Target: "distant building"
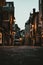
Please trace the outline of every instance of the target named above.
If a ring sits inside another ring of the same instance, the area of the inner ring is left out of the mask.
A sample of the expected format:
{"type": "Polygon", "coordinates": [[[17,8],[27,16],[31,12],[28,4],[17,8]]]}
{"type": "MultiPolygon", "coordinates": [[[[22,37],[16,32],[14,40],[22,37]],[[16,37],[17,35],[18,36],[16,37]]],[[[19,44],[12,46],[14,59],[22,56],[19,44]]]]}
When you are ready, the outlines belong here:
{"type": "Polygon", "coordinates": [[[19,29],[18,24],[15,24],[13,28],[13,31],[16,33],[13,35],[18,34],[19,37],[20,27],[19,29]]]}
{"type": "Polygon", "coordinates": [[[25,29],[22,29],[20,32],[20,38],[22,39],[21,44],[21,45],[25,45],[25,29]]]}

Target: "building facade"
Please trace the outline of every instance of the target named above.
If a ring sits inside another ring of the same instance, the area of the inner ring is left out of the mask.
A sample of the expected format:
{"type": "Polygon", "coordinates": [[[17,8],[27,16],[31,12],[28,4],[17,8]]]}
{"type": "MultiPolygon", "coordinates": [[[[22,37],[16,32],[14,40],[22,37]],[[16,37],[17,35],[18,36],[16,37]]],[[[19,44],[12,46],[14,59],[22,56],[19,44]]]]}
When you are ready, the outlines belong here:
{"type": "Polygon", "coordinates": [[[41,41],[42,45],[43,45],[43,0],[39,0],[39,24],[41,28],[41,39],[42,37],[41,41]]]}
{"type": "Polygon", "coordinates": [[[25,34],[26,32],[25,36],[26,40],[27,38],[26,43],[28,43],[28,45],[34,45],[32,46],[37,45],[41,45],[41,27],[39,25],[39,12],[36,12],[34,8],[33,11],[33,13],[30,13],[30,16],[28,20],[25,25],[25,34]],[[27,35],[27,33],[28,33],[28,34],[27,35]]]}
{"type": "Polygon", "coordinates": [[[0,18],[0,38],[1,36],[0,40],[0,44],[5,45],[12,45],[13,43],[12,31],[13,33],[12,28],[14,21],[14,3],[12,2],[6,2],[5,0],[1,0],[0,5],[0,15],[1,13],[0,18]]]}

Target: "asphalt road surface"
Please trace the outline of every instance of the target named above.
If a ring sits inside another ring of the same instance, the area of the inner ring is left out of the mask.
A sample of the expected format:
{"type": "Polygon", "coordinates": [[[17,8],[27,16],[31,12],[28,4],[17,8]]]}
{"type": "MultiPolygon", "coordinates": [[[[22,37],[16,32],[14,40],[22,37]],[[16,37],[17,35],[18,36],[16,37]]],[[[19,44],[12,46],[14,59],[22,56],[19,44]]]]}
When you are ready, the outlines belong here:
{"type": "Polygon", "coordinates": [[[0,47],[0,65],[43,65],[43,47],[36,47],[30,46],[32,47],[28,46],[16,46],[14,47],[0,47]]]}

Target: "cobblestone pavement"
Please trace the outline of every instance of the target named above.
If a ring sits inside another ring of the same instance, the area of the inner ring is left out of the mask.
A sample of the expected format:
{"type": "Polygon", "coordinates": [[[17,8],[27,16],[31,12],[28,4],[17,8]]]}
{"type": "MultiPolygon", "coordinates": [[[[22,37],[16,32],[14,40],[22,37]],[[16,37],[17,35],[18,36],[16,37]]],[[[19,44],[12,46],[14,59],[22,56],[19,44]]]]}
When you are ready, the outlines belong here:
{"type": "Polygon", "coordinates": [[[0,45],[0,65],[43,65],[43,47],[38,47],[30,46],[32,47],[28,46],[9,46],[11,47],[7,46],[3,46],[1,47],[0,45]]]}

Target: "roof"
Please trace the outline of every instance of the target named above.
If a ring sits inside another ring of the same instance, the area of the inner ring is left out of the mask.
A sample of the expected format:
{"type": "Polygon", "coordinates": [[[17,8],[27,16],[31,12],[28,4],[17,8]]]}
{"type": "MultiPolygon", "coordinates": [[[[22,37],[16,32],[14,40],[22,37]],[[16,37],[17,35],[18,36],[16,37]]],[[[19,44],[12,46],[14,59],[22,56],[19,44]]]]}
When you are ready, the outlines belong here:
{"type": "Polygon", "coordinates": [[[29,23],[31,22],[32,24],[35,17],[36,16],[40,13],[38,12],[34,12],[36,13],[30,13],[30,17],[29,18],[26,22],[25,25],[31,24],[29,23]]]}

